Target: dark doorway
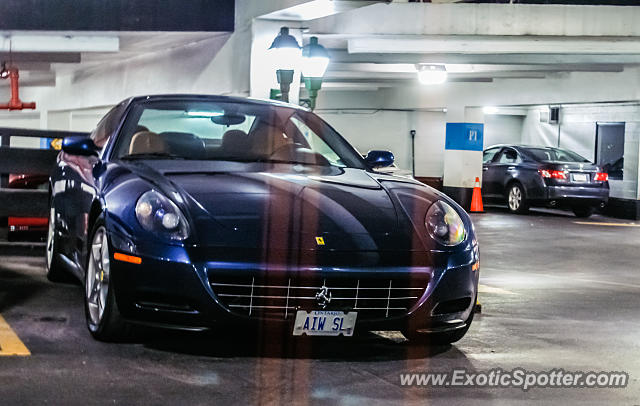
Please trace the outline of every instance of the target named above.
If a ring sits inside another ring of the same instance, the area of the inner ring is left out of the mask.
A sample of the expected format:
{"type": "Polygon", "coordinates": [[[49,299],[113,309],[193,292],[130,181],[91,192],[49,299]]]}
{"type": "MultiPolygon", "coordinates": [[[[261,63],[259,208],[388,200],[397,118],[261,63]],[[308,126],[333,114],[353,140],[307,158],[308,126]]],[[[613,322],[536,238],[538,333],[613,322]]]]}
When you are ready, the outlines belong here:
{"type": "Polygon", "coordinates": [[[597,123],[596,141],[595,162],[597,165],[602,166],[609,175],[609,179],[623,180],[624,154],[625,130],[625,123],[597,123]]]}

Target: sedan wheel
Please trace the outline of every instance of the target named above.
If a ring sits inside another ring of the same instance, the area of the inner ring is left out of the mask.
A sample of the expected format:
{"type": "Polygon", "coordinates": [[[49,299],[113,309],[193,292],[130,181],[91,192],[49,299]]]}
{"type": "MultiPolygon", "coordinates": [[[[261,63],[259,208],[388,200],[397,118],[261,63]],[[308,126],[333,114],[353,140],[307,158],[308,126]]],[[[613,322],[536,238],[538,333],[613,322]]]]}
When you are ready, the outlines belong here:
{"type": "Polygon", "coordinates": [[[107,232],[103,222],[100,219],[94,228],[89,249],[85,280],[85,312],[88,327],[94,338],[103,341],[119,341],[130,335],[130,327],[122,318],[117,307],[112,280],[110,253],[107,232]]]}
{"type": "Polygon", "coordinates": [[[528,208],[522,187],[518,184],[514,183],[509,188],[507,201],[510,211],[516,213],[522,213],[526,212],[528,208]]]}

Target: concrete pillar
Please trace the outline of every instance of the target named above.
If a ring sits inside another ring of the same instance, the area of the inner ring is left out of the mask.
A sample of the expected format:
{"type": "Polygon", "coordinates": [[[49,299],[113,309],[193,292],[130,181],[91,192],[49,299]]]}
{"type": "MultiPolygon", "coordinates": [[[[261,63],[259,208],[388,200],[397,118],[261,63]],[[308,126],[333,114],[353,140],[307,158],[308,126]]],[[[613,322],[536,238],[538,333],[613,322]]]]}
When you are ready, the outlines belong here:
{"type": "Polygon", "coordinates": [[[482,108],[476,107],[453,106],[447,107],[446,122],[446,134],[444,160],[443,191],[466,209],[469,208],[476,177],[481,181],[482,173],[482,159],[484,124],[484,114],[482,108]]]}

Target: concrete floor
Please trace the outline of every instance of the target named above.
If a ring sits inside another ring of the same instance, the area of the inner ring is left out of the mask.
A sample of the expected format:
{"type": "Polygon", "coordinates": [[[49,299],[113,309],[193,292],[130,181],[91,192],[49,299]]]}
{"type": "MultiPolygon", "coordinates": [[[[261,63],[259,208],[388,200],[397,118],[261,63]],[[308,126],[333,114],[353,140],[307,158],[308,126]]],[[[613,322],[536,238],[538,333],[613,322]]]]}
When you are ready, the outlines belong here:
{"type": "MultiPolygon", "coordinates": [[[[574,216],[560,212],[539,211],[525,216],[510,215],[500,208],[473,217],[481,244],[481,300],[484,312],[476,318],[467,336],[456,345],[428,350],[404,342],[397,333],[386,338],[374,334],[348,339],[283,343],[277,334],[257,337],[154,332],[146,343],[104,344],[92,340],[85,328],[80,287],[51,284],[45,280],[42,259],[0,258],[0,312],[33,354],[27,357],[0,357],[0,404],[223,404],[408,404],[524,404],[537,403],[640,405],[640,270],[640,228],[577,224],[574,216]],[[506,371],[518,367],[538,371],[560,368],[569,371],[627,371],[631,381],[626,389],[532,389],[526,392],[519,389],[473,388],[449,389],[399,386],[399,374],[410,372],[449,371],[453,368],[487,370],[498,367],[506,371]]],[[[596,216],[586,221],[624,223],[596,216]]]]}

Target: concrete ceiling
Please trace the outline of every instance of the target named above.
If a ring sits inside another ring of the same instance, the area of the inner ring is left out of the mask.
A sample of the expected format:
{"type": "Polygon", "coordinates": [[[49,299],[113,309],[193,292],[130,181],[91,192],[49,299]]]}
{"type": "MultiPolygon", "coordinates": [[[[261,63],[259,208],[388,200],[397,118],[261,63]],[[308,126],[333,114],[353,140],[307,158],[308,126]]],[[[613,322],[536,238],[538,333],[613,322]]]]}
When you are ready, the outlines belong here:
{"type": "Polygon", "coordinates": [[[490,82],[495,80],[542,79],[578,72],[622,72],[626,68],[640,65],[640,7],[547,5],[473,4],[436,4],[394,1],[383,4],[369,4],[300,23],[305,43],[314,35],[330,51],[331,63],[325,76],[327,89],[371,89],[383,87],[413,86],[417,84],[416,63],[444,64],[452,82],[490,82]]]}
{"type": "MultiPolygon", "coordinates": [[[[226,32],[123,32],[119,33],[77,32],[9,32],[0,34],[0,62],[17,67],[20,71],[20,86],[55,86],[56,75],[91,69],[108,64],[114,64],[134,58],[178,47],[182,47],[212,39],[232,35],[226,32]]],[[[0,86],[8,86],[8,81],[0,81],[0,86]]]]}
{"type": "MultiPolygon", "coordinates": [[[[367,89],[416,85],[415,64],[420,63],[443,64],[449,73],[449,80],[453,82],[490,82],[496,80],[539,79],[577,72],[621,72],[628,67],[640,65],[640,7],[484,4],[443,4],[415,3],[404,0],[389,1],[363,0],[298,0],[290,3],[294,6],[264,14],[260,19],[281,20],[283,24],[301,28],[305,44],[314,35],[329,50],[331,61],[325,79],[325,89],[367,89]]],[[[98,68],[150,54],[231,35],[227,33],[179,32],[120,32],[0,32],[0,62],[11,62],[21,70],[21,86],[46,86],[55,84],[56,75],[98,68]]],[[[0,86],[7,86],[9,81],[0,81],[0,86]]]]}

